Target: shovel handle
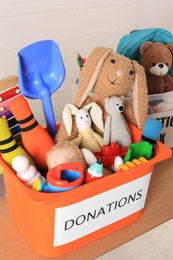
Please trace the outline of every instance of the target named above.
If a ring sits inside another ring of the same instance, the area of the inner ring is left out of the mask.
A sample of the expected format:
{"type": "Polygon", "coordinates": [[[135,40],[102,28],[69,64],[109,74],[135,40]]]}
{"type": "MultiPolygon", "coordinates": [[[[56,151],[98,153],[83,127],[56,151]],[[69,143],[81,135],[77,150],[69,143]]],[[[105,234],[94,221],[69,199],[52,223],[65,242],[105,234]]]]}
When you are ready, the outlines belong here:
{"type": "Polygon", "coordinates": [[[50,135],[53,140],[57,131],[55,118],[52,105],[51,99],[51,95],[48,93],[44,93],[42,96],[42,105],[44,114],[47,127],[49,135],[50,135]]]}

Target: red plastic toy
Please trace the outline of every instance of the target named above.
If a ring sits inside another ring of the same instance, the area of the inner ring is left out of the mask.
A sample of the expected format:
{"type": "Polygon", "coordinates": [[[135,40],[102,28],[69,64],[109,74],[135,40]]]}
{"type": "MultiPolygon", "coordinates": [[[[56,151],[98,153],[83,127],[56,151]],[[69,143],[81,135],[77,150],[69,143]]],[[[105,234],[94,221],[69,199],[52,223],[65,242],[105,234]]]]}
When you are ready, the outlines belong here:
{"type": "Polygon", "coordinates": [[[96,152],[94,154],[97,158],[102,157],[102,162],[104,167],[109,167],[114,164],[114,161],[115,157],[119,155],[119,157],[120,155],[123,159],[128,149],[128,147],[120,147],[117,143],[113,142],[108,146],[104,146],[102,147],[102,151],[96,152]]]}

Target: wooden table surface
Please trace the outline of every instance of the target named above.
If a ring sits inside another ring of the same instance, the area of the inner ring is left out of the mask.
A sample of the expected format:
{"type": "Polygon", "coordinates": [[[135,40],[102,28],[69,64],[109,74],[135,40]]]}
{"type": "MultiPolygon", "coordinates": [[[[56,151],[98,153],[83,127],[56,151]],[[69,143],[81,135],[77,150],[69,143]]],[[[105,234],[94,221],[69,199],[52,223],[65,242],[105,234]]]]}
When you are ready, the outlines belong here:
{"type": "Polygon", "coordinates": [[[173,218],[173,156],[169,159],[155,165],[150,184],[146,203],[144,212],[141,218],[136,222],[128,226],[123,228],[89,244],[74,251],[68,254],[58,258],[48,258],[37,255],[27,244],[16,228],[11,221],[9,213],[6,195],[0,197],[0,259],[7,260],[12,260],[26,259],[30,260],[51,259],[71,259],[69,260],[78,259],[87,260],[94,259],[98,256],[107,252],[142,234],[163,223],[173,218]]]}

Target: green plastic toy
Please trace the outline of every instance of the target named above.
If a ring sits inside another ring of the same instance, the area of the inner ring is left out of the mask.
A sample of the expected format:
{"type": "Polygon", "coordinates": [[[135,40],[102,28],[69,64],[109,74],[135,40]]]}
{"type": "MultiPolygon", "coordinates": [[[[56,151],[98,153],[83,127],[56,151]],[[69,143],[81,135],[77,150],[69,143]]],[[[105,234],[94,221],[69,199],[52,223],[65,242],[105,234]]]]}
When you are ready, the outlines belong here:
{"type": "Polygon", "coordinates": [[[129,162],[127,161],[132,161],[134,159],[138,159],[139,157],[143,157],[147,159],[147,160],[151,159],[152,155],[152,148],[153,148],[151,144],[146,141],[141,142],[135,143],[134,143],[130,145],[124,158],[124,163],[129,162]]]}

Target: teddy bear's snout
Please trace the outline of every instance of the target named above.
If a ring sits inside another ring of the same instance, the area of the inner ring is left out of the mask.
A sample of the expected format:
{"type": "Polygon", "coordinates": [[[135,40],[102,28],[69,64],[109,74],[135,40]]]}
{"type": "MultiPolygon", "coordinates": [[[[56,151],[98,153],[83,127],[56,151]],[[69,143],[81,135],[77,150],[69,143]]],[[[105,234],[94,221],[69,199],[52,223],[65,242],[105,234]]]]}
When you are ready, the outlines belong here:
{"type": "Polygon", "coordinates": [[[149,71],[150,71],[151,74],[159,76],[162,76],[167,74],[169,69],[167,65],[163,63],[156,63],[158,64],[153,64],[153,68],[152,66],[149,71]]]}
{"type": "Polygon", "coordinates": [[[163,68],[165,66],[162,64],[158,64],[159,68],[163,68]]]}

